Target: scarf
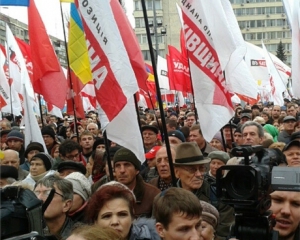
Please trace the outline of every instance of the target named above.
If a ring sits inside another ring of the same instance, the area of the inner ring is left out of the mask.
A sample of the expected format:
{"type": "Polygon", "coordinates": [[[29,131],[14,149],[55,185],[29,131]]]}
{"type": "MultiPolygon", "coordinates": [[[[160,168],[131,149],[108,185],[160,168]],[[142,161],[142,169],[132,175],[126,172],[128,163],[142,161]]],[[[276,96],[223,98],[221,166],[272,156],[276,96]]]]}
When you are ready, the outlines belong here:
{"type": "Polygon", "coordinates": [[[39,175],[35,176],[32,176],[30,173],[30,177],[36,182],[43,178],[48,172],[48,171],[45,172],[39,175]]]}

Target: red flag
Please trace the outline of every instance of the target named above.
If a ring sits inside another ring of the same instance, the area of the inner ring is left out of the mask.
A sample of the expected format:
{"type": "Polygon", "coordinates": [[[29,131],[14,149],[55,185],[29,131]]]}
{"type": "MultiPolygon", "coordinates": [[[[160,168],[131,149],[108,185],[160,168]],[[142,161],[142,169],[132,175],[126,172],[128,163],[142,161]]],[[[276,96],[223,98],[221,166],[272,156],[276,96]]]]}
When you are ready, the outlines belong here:
{"type": "Polygon", "coordinates": [[[136,36],[126,15],[123,9],[118,1],[111,1],[110,3],[114,16],[116,22],[124,45],[128,55],[129,59],[137,80],[139,88],[143,89],[145,91],[149,90],[147,88],[146,81],[148,77],[148,73],[146,71],[144,63],[144,59],[138,42],[136,36]]]}
{"type": "Polygon", "coordinates": [[[49,36],[47,35],[46,30],[38,11],[35,4],[34,0],[30,0],[30,5],[28,8],[28,29],[30,41],[31,53],[33,68],[33,86],[36,93],[42,94],[45,100],[46,101],[60,108],[63,108],[66,99],[67,85],[66,79],[64,75],[61,67],[56,56],[53,48],[50,42],[49,36]]]}
{"type": "Polygon", "coordinates": [[[16,37],[15,38],[22,53],[25,60],[26,67],[32,84],[33,84],[33,69],[31,55],[31,49],[29,45],[30,44],[28,44],[22,40],[16,37]]]}
{"type": "Polygon", "coordinates": [[[174,47],[169,45],[168,47],[169,51],[170,60],[169,60],[171,64],[170,65],[171,68],[174,86],[174,90],[180,91],[183,92],[187,92],[191,93],[192,91],[189,68],[187,59],[174,47]]]}
{"type": "Polygon", "coordinates": [[[166,55],[167,64],[168,70],[168,74],[169,82],[170,90],[176,90],[175,84],[174,81],[173,69],[173,65],[171,57],[167,54],[166,55]]]}
{"type": "Polygon", "coordinates": [[[181,27],[180,34],[180,41],[181,49],[182,57],[183,55],[186,59],[188,58],[187,54],[186,43],[183,29],[181,27]]]}

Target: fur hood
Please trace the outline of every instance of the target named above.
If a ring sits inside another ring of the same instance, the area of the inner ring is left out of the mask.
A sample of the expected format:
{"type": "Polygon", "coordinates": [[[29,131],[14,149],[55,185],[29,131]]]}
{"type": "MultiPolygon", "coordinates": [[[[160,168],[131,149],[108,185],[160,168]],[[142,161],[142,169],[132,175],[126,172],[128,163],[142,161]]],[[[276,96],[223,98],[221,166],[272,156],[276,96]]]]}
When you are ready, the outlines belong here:
{"type": "Polygon", "coordinates": [[[140,240],[162,240],[156,231],[155,224],[155,220],[153,219],[144,218],[140,218],[136,220],[133,223],[130,234],[129,240],[135,240],[133,239],[140,240]]]}

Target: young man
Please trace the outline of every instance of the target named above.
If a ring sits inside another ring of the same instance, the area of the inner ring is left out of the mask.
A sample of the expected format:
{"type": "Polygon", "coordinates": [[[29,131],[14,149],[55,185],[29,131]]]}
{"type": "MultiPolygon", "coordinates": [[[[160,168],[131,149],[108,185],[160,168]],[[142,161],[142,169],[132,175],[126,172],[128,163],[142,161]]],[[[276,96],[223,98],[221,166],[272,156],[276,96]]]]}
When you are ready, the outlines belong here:
{"type": "Polygon", "coordinates": [[[272,202],[270,210],[272,211],[276,218],[276,224],[273,229],[279,232],[279,240],[300,240],[300,232],[299,228],[300,220],[300,192],[284,191],[274,191],[271,195],[272,202]]]}
{"type": "Polygon", "coordinates": [[[82,148],[82,155],[86,163],[88,163],[88,160],[91,155],[93,151],[93,145],[95,141],[94,137],[92,133],[86,130],[82,132],[80,136],[80,142],[79,142],[82,148]]]}
{"type": "Polygon", "coordinates": [[[156,229],[161,238],[165,240],[201,240],[201,231],[202,229],[201,224],[202,218],[201,220],[202,208],[200,202],[197,198],[192,192],[179,188],[169,188],[169,189],[156,196],[154,200],[153,215],[156,220],[156,229]]]}

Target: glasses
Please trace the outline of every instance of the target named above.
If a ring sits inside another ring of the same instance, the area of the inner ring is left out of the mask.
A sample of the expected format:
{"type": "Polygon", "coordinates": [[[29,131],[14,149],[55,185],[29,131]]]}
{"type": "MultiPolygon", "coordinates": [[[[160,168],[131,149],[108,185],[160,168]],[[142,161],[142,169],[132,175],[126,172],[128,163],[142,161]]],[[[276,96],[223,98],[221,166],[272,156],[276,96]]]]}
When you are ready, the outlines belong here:
{"type": "MultiPolygon", "coordinates": [[[[47,198],[50,194],[51,190],[47,190],[43,191],[34,191],[34,193],[37,197],[41,195],[42,197],[46,197],[47,198]]],[[[65,197],[61,194],[55,191],[54,192],[54,193],[62,197],[63,198],[65,197]]]]}
{"type": "Polygon", "coordinates": [[[79,157],[79,153],[72,155],[66,155],[66,158],[69,159],[73,159],[79,157]]]}
{"type": "Polygon", "coordinates": [[[197,166],[199,167],[194,166],[184,167],[182,166],[181,168],[188,172],[192,174],[194,174],[198,171],[202,174],[206,172],[207,171],[207,167],[203,165],[204,166],[197,166]]]}

